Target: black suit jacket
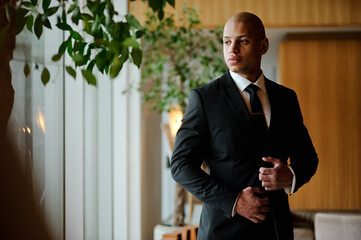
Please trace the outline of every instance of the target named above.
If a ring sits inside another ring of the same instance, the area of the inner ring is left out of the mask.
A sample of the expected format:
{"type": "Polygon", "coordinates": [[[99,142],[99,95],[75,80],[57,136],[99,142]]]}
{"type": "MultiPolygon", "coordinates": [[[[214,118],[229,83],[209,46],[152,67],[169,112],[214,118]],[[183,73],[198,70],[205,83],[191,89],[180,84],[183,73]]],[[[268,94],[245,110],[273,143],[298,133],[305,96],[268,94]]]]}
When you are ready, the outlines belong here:
{"type": "Polygon", "coordinates": [[[265,82],[271,107],[271,120],[265,147],[262,153],[256,150],[256,143],[252,132],[249,113],[242,97],[228,70],[223,76],[199,88],[192,90],[189,97],[189,105],[186,111],[180,128],[177,134],[171,162],[171,172],[172,178],[203,202],[203,206],[198,233],[198,240],[225,239],[255,239],[263,237],[266,229],[273,228],[276,233],[275,239],[293,240],[293,226],[288,201],[288,197],[284,190],[266,192],[270,198],[271,212],[267,218],[271,221],[266,221],[269,226],[263,226],[266,224],[256,224],[237,214],[231,218],[232,209],[240,191],[249,186],[261,186],[258,179],[259,169],[263,163],[262,156],[269,156],[279,158],[286,164],[288,157],[296,176],[296,190],[311,179],[316,170],[318,163],[318,158],[306,128],[303,123],[302,115],[295,92],[265,78],[265,82]],[[208,173],[203,172],[200,167],[203,161],[207,164],[208,173]]]}

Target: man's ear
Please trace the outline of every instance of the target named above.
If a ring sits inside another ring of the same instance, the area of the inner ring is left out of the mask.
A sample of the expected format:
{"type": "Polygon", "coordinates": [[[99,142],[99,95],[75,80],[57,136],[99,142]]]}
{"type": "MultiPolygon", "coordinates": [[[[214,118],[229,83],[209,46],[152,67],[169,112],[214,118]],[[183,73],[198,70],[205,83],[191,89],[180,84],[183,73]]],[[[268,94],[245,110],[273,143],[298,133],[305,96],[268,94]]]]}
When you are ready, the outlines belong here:
{"type": "Polygon", "coordinates": [[[267,39],[266,37],[262,39],[261,42],[261,54],[263,55],[267,52],[269,47],[269,43],[268,38],[267,39]]]}

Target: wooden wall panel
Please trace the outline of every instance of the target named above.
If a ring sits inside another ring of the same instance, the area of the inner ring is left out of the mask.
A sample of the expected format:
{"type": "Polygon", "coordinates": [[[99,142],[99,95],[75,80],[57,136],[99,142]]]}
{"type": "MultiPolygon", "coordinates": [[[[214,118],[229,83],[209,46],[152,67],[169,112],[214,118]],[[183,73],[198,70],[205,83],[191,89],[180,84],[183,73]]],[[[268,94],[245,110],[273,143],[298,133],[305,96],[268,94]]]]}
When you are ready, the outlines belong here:
{"type": "Polygon", "coordinates": [[[308,128],[320,160],[318,171],[313,179],[290,198],[291,209],[361,209],[361,94],[361,40],[304,40],[302,41],[290,41],[282,42],[280,46],[280,75],[282,83],[296,91],[300,102],[305,124],[308,128]]]}
{"type": "MultiPolygon", "coordinates": [[[[247,11],[254,13],[262,19],[266,27],[307,27],[334,26],[361,26],[361,0],[269,0],[188,0],[188,5],[192,6],[196,5],[200,10],[200,16],[202,24],[207,28],[214,28],[220,25],[224,25],[225,21],[236,12],[247,11]]],[[[146,6],[142,1],[138,0],[134,2],[134,13],[139,20],[144,21],[144,14],[146,6]]],[[[176,0],[176,8],[178,12],[183,5],[183,0],[176,0]]]]}

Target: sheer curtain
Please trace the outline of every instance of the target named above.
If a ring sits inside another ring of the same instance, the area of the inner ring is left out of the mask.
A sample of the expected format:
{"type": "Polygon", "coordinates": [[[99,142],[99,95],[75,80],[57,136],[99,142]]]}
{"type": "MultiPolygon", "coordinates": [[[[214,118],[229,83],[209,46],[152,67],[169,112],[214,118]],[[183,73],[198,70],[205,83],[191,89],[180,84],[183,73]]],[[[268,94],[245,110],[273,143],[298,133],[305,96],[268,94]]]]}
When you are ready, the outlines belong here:
{"type": "MultiPolygon", "coordinates": [[[[139,92],[123,94],[123,90],[131,83],[139,81],[141,72],[129,62],[125,64],[118,78],[111,80],[105,76],[98,75],[98,87],[89,86],[78,72],[76,80],[64,72],[64,65],[72,64],[71,60],[67,58],[55,64],[51,60],[64,38],[63,32],[44,29],[43,35],[39,41],[26,31],[17,37],[17,46],[14,53],[14,59],[11,63],[12,71],[12,81],[15,92],[15,101],[9,125],[9,133],[14,136],[20,153],[23,170],[32,184],[37,203],[45,217],[54,239],[80,240],[85,239],[141,239],[142,230],[141,213],[141,100],[139,92]],[[45,65],[51,73],[50,81],[45,87],[41,81],[41,73],[45,65]],[[25,62],[29,63],[32,72],[26,78],[23,71],[25,62]]],[[[116,7],[122,14],[126,14],[128,7],[128,0],[122,0],[115,3],[116,7]]]]}
{"type": "Polygon", "coordinates": [[[63,233],[64,229],[63,222],[64,203],[63,199],[64,195],[63,174],[64,153],[63,142],[63,69],[61,63],[57,64],[51,63],[50,59],[57,50],[55,44],[59,43],[62,39],[62,32],[53,31],[51,35],[46,30],[40,40],[35,39],[31,34],[25,32],[17,37],[17,44],[14,53],[14,58],[11,63],[12,73],[12,82],[15,93],[14,105],[8,127],[9,133],[13,138],[20,155],[21,165],[27,178],[31,183],[32,189],[38,205],[46,220],[54,239],[63,239],[63,233]],[[51,79],[46,88],[41,81],[41,72],[46,65],[51,74],[51,79]],[[25,62],[29,64],[31,71],[29,75],[25,76],[23,71],[25,62]]]}

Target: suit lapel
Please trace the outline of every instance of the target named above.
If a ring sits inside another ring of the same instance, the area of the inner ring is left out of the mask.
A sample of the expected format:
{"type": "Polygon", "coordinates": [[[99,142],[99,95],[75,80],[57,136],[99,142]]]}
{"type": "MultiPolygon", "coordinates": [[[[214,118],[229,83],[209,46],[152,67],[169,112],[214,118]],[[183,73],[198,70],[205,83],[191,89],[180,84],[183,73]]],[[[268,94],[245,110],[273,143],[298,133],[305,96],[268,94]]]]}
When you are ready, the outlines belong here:
{"type": "Polygon", "coordinates": [[[279,108],[280,104],[278,103],[280,99],[280,95],[277,86],[277,84],[266,78],[265,77],[265,82],[268,96],[271,108],[271,118],[270,125],[269,129],[271,130],[272,126],[276,124],[277,124],[278,118],[280,117],[279,114],[279,108]]]}
{"type": "Polygon", "coordinates": [[[250,133],[251,128],[250,117],[245,103],[243,98],[240,93],[239,90],[230,75],[228,71],[223,75],[223,95],[226,100],[226,101],[231,107],[239,119],[241,123],[249,133],[251,136],[251,131],[250,133]]]}
{"type": "Polygon", "coordinates": [[[287,157],[282,149],[283,144],[282,144],[281,130],[283,124],[282,120],[284,112],[280,107],[282,105],[281,101],[285,101],[282,94],[279,90],[279,85],[267,79],[265,79],[266,83],[267,92],[271,108],[271,120],[267,139],[264,154],[268,156],[277,157],[283,161],[287,161],[287,157]]]}

